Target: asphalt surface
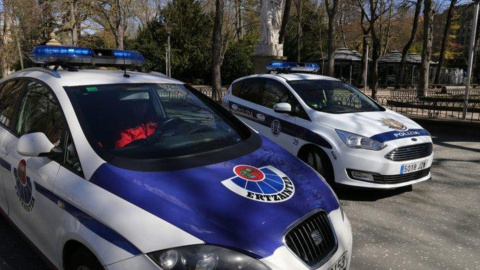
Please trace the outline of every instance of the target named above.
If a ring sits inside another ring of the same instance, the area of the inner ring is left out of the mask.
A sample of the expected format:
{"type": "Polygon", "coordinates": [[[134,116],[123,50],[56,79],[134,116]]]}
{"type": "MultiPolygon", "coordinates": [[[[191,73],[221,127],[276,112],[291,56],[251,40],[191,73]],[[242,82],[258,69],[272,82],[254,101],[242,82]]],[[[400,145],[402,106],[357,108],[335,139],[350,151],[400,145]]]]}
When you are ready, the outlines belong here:
{"type": "Polygon", "coordinates": [[[345,211],[351,222],[354,239],[351,270],[390,269],[480,269],[480,126],[467,123],[462,125],[449,123],[444,121],[421,121],[423,126],[427,128],[433,136],[435,157],[432,167],[432,180],[415,185],[411,191],[407,189],[390,191],[342,190],[337,191],[345,211]]]}
{"type": "MultiPolygon", "coordinates": [[[[427,121],[419,119],[420,123],[430,131],[434,139],[435,159],[432,168],[433,180],[414,185],[413,190],[403,189],[388,191],[381,191],[341,189],[337,191],[344,209],[351,221],[354,239],[351,270],[394,269],[469,269],[480,269],[480,125],[443,121],[427,121]]],[[[49,269],[33,249],[11,226],[4,218],[0,216],[0,270],[49,269]]]]}

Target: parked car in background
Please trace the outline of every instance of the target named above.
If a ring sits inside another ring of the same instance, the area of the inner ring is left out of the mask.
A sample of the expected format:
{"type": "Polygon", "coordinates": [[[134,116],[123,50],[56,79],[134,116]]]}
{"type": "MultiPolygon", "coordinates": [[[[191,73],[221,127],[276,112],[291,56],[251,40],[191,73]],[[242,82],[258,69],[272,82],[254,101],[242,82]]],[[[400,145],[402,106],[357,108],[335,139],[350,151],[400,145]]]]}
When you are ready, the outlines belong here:
{"type": "Polygon", "coordinates": [[[334,78],[301,72],[319,70],[316,64],[299,65],[291,62],[271,62],[268,67],[271,73],[253,75],[237,79],[232,84],[223,100],[223,105],[243,121],[308,164],[324,176],[331,185],[336,184],[367,188],[392,189],[425,181],[431,178],[430,168],[433,160],[432,140],[429,132],[410,119],[383,107],[352,86],[334,78]]]}

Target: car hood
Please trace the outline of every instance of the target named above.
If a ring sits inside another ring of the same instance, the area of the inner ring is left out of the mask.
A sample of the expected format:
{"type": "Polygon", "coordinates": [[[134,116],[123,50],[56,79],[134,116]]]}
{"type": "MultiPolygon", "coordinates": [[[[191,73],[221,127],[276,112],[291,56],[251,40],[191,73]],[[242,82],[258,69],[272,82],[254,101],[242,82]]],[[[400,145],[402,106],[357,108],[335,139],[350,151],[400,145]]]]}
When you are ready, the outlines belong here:
{"type": "Polygon", "coordinates": [[[267,257],[283,244],[283,237],[288,227],[301,218],[315,210],[322,209],[329,212],[339,207],[338,201],[328,186],[311,168],[279,146],[262,136],[262,146],[254,152],[236,159],[201,167],[175,171],[149,172],[139,172],[122,169],[109,164],[102,164],[92,177],[91,182],[174,225],[209,244],[219,245],[243,251],[257,258],[267,257]],[[268,196],[260,196],[259,186],[268,196]]]}
{"type": "Polygon", "coordinates": [[[406,117],[387,109],[386,111],[376,112],[367,112],[338,114],[330,114],[318,112],[316,114],[318,121],[322,124],[332,128],[349,132],[378,140],[382,142],[390,140],[398,139],[415,136],[424,136],[430,134],[418,124],[412,120],[406,117]]]}

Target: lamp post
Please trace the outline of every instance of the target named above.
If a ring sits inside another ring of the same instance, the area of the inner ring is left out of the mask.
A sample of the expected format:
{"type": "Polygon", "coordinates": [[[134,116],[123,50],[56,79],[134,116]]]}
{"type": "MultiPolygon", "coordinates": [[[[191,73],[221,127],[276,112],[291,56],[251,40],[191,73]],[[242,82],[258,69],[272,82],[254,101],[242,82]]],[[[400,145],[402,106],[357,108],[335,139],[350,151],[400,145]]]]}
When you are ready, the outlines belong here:
{"type": "Polygon", "coordinates": [[[369,37],[368,35],[364,37],[367,38],[366,43],[366,48],[364,70],[365,70],[364,75],[363,82],[364,80],[364,93],[366,93],[367,89],[368,71],[368,64],[369,60],[368,56],[369,50],[369,44],[368,37],[369,37]]]}
{"type": "Polygon", "coordinates": [[[468,107],[468,103],[471,78],[473,64],[473,60],[475,44],[477,26],[478,20],[480,0],[475,0],[473,13],[472,28],[470,40],[468,63],[467,71],[466,86],[465,92],[463,112],[463,120],[466,120],[467,113],[468,107]]]}
{"type": "Polygon", "coordinates": [[[171,43],[170,45],[171,32],[170,28],[167,27],[167,38],[166,55],[166,59],[165,57],[166,65],[166,75],[167,77],[171,77],[171,43]]]}

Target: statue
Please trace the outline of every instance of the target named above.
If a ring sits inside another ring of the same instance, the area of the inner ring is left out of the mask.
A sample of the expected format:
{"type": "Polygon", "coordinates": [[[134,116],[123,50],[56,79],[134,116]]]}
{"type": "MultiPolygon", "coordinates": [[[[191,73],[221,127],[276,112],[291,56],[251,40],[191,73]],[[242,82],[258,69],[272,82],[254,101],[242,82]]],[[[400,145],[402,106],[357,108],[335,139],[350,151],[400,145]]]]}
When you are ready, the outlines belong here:
{"type": "Polygon", "coordinates": [[[285,5],[284,0],[261,0],[261,37],[260,42],[256,49],[256,55],[273,56],[283,56],[283,48],[282,44],[278,44],[279,40],[279,34],[281,27],[283,14],[285,5]]]}
{"type": "Polygon", "coordinates": [[[262,34],[260,42],[261,45],[278,44],[279,34],[281,27],[284,5],[284,0],[262,0],[261,13],[261,26],[262,34]]]}

